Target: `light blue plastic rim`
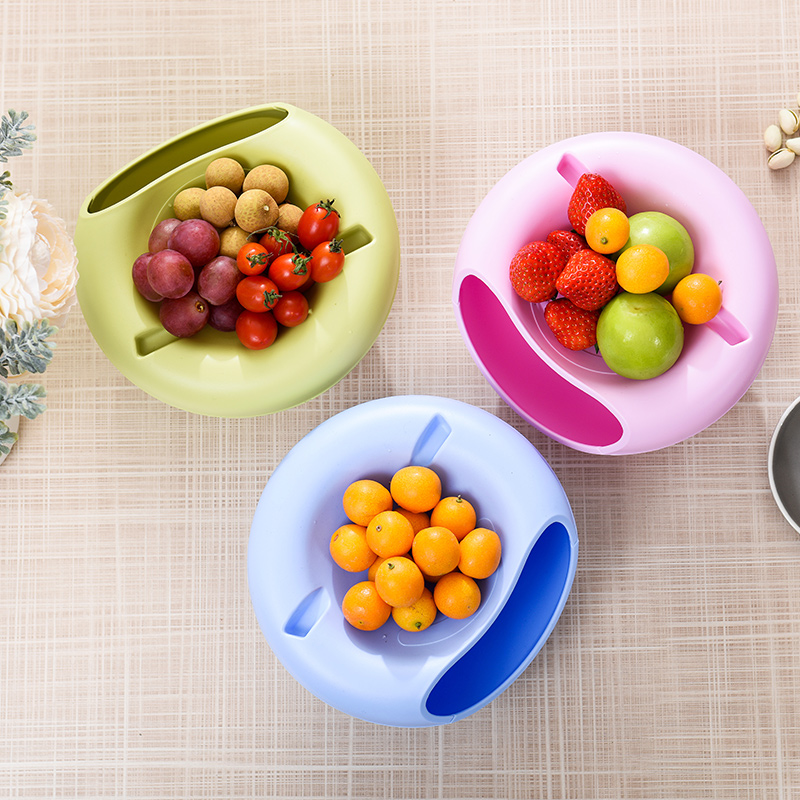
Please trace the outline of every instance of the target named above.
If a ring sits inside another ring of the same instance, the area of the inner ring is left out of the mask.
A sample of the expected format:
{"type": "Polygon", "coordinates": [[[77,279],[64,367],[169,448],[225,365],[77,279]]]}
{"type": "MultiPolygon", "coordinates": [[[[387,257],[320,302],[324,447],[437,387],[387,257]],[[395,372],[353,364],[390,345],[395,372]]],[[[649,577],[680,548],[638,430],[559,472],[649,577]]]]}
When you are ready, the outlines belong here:
{"type": "Polygon", "coordinates": [[[335,415],[301,439],[273,472],[260,498],[252,522],[248,551],[248,581],[255,614],[268,644],[287,670],[310,692],[328,704],[356,718],[394,727],[424,727],[446,724],[471,715],[506,689],[536,656],[560,617],[572,586],[577,563],[578,539],[572,512],[560,482],[537,450],[522,434],[492,414],[456,400],[418,395],[373,400],[335,415]],[[504,549],[500,569],[483,584],[484,598],[476,615],[463,621],[442,619],[420,634],[403,633],[391,620],[376,632],[355,631],[342,618],[340,604],[345,591],[365,574],[352,575],[334,565],[327,550],[331,533],[345,520],[340,501],[347,484],[364,476],[387,482],[393,471],[411,462],[428,464],[441,475],[446,493],[467,495],[477,506],[480,524],[488,524],[500,532],[504,549]],[[513,670],[497,677],[474,701],[447,714],[433,714],[425,707],[432,692],[448,673],[496,624],[539,537],[555,527],[568,537],[568,561],[557,598],[513,670]]]}

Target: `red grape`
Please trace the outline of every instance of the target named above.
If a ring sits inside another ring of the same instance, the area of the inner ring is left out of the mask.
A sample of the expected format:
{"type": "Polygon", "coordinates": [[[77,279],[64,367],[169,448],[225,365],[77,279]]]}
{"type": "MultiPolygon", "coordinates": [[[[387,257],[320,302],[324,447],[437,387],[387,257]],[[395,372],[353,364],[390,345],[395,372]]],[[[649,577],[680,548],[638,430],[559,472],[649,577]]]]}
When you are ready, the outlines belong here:
{"type": "Polygon", "coordinates": [[[235,260],[227,256],[218,256],[203,267],[199,274],[197,282],[197,292],[212,305],[220,305],[228,301],[235,296],[236,285],[243,276],[239,271],[235,260]]]}
{"type": "Polygon", "coordinates": [[[153,254],[149,252],[140,255],[133,263],[132,272],[133,281],[136,288],[143,297],[149,301],[154,302],[160,301],[163,296],[152,288],[147,276],[147,268],[153,254]]]}
{"type": "Polygon", "coordinates": [[[220,305],[211,305],[209,311],[208,324],[217,330],[222,331],[234,331],[236,326],[236,321],[244,309],[235,297],[227,302],[220,305]]]}
{"type": "Polygon", "coordinates": [[[175,227],[168,239],[168,247],[181,253],[187,258],[193,267],[200,267],[206,264],[218,255],[220,244],[219,235],[215,227],[203,219],[186,219],[175,227]]]}
{"type": "Polygon", "coordinates": [[[206,324],[209,314],[209,304],[195,292],[192,291],[182,297],[174,299],[165,299],[161,304],[159,311],[159,317],[162,324],[167,331],[177,337],[190,337],[200,331],[206,324]]]}
{"type": "Polygon", "coordinates": [[[171,249],[166,249],[153,254],[147,266],[147,278],[153,290],[166,298],[179,298],[187,294],[193,288],[195,276],[190,262],[183,254],[171,249]]]}
{"type": "Polygon", "coordinates": [[[153,229],[149,237],[148,248],[149,252],[154,253],[167,248],[169,236],[181,221],[176,218],[168,218],[158,223],[153,229]]]}

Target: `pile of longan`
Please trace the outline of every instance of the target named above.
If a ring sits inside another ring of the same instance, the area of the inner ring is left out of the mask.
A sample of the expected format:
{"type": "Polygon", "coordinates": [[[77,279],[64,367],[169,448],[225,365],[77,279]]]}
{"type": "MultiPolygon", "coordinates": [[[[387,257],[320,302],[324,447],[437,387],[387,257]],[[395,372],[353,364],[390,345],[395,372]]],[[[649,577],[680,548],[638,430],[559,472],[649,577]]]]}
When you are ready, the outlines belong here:
{"type": "Polygon", "coordinates": [[[289,180],[283,169],[271,164],[261,164],[247,171],[236,159],[221,156],[210,163],[205,172],[206,187],[189,187],[179,192],[173,202],[174,216],[180,220],[202,218],[221,231],[221,253],[234,257],[242,245],[248,241],[248,235],[272,226],[294,234],[303,209],[285,201],[289,191],[289,180]]]}

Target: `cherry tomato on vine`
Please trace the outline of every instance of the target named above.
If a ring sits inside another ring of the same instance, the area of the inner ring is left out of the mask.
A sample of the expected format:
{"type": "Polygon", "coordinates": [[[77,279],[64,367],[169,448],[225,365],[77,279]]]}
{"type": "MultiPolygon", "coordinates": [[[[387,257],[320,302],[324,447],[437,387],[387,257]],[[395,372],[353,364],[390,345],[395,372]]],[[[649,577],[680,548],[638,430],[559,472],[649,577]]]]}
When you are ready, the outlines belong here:
{"type": "Polygon", "coordinates": [[[278,256],[296,251],[293,237],[287,232],[273,226],[266,229],[265,233],[260,237],[259,242],[267,251],[272,256],[278,256]]]}
{"type": "Polygon", "coordinates": [[[293,252],[277,256],[270,264],[268,275],[275,283],[280,291],[294,291],[304,285],[309,275],[311,257],[298,253],[293,252]]]}
{"type": "Polygon", "coordinates": [[[265,247],[258,243],[250,242],[243,245],[238,252],[236,261],[239,271],[246,275],[258,275],[264,272],[269,264],[271,256],[265,247]]]}
{"type": "Polygon", "coordinates": [[[345,255],[342,249],[342,240],[333,239],[317,245],[312,251],[310,265],[311,274],[314,281],[319,282],[327,282],[338,276],[344,266],[345,255]]]}
{"type": "Polygon", "coordinates": [[[338,234],[340,218],[338,212],[333,206],[334,200],[324,200],[307,207],[298,221],[297,234],[302,246],[310,251],[320,243],[333,239],[338,234]]]}
{"type": "Polygon", "coordinates": [[[261,313],[272,309],[281,297],[278,288],[272,280],[262,274],[244,277],[238,284],[236,290],[236,296],[239,302],[246,310],[261,313]]]}
{"type": "Polygon", "coordinates": [[[277,323],[272,313],[260,313],[246,310],[241,313],[237,319],[235,327],[236,334],[240,342],[250,350],[260,350],[269,347],[276,339],[278,328],[277,323]]]}
{"type": "Polygon", "coordinates": [[[305,321],[308,316],[309,310],[309,305],[305,296],[298,291],[290,291],[283,295],[274,308],[272,312],[277,322],[287,327],[294,327],[305,321]]]}

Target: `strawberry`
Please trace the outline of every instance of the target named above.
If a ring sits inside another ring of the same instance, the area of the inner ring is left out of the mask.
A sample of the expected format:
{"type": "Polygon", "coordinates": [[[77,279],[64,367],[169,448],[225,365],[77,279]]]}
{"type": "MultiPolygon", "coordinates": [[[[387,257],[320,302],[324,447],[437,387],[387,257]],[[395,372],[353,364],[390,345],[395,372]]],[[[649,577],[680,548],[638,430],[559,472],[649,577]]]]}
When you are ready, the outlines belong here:
{"type": "Polygon", "coordinates": [[[557,291],[581,308],[588,310],[599,309],[609,301],[617,291],[616,267],[613,261],[589,249],[576,252],[569,260],[565,268],[560,274],[556,282],[557,291]]]}
{"type": "Polygon", "coordinates": [[[595,346],[597,341],[596,334],[597,321],[601,310],[588,310],[580,308],[566,298],[559,298],[549,302],[546,306],[544,312],[544,319],[560,344],[571,350],[582,350],[595,346]]]}
{"type": "Polygon", "coordinates": [[[573,231],[563,230],[555,230],[550,232],[545,240],[560,247],[565,252],[567,259],[580,250],[588,248],[585,238],[573,231]]]}
{"type": "Polygon", "coordinates": [[[525,300],[536,303],[551,299],[556,295],[556,279],[566,265],[567,259],[562,250],[554,244],[541,241],[534,241],[522,247],[513,257],[509,269],[509,276],[515,292],[525,300]]]}
{"type": "Polygon", "coordinates": [[[568,217],[571,225],[578,234],[584,235],[586,221],[596,211],[603,208],[616,208],[627,214],[627,210],[625,202],[621,196],[607,180],[598,174],[584,173],[578,180],[568,206],[568,217]]]}

